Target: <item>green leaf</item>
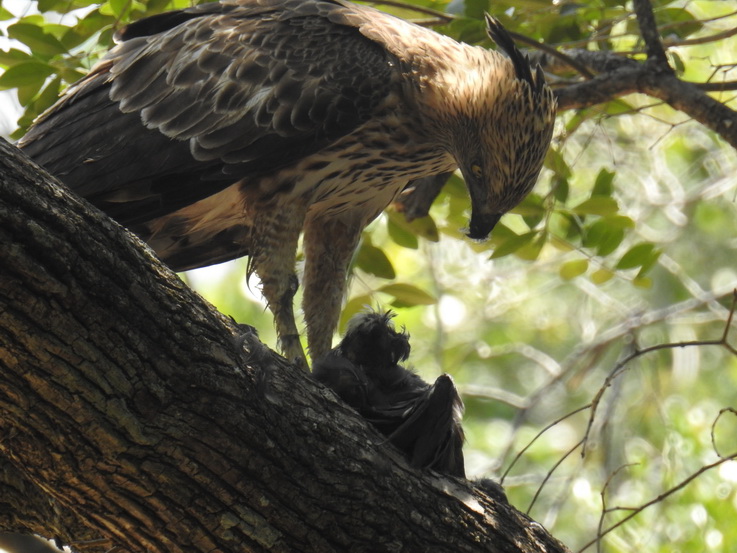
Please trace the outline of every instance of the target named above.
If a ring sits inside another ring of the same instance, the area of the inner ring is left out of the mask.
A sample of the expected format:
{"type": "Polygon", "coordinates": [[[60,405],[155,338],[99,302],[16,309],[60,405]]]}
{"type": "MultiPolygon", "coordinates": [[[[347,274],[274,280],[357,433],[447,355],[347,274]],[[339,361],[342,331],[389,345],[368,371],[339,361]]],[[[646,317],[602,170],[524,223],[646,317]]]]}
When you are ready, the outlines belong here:
{"type": "Polygon", "coordinates": [[[535,237],[537,233],[533,231],[520,235],[513,235],[499,242],[495,248],[490,258],[491,259],[500,258],[514,253],[531,242],[535,237]]]}
{"type": "Polygon", "coordinates": [[[413,285],[404,283],[387,284],[376,290],[393,296],[396,300],[391,304],[396,307],[410,307],[420,305],[432,305],[437,303],[437,299],[428,293],[413,285]]]}
{"type": "Polygon", "coordinates": [[[399,212],[394,209],[390,209],[386,211],[388,218],[388,231],[393,240],[400,245],[413,249],[417,249],[417,236],[436,243],[439,239],[439,233],[435,222],[431,216],[427,216],[408,221],[404,213],[399,212]]]}
{"type": "Polygon", "coordinates": [[[100,6],[100,12],[104,15],[112,15],[117,19],[123,21],[134,7],[135,2],[132,0],[110,0],[100,6]]]}
{"type": "Polygon", "coordinates": [[[668,34],[675,35],[681,38],[685,38],[693,34],[703,28],[703,23],[697,19],[687,10],[683,7],[659,9],[656,16],[660,25],[668,25],[668,34]]]}
{"type": "Polygon", "coordinates": [[[522,215],[525,220],[529,219],[536,222],[531,225],[528,221],[528,226],[534,227],[545,214],[545,209],[543,205],[543,199],[539,194],[531,193],[510,212],[522,215]]]}
{"type": "Polygon", "coordinates": [[[36,84],[41,85],[46,78],[54,72],[54,68],[46,64],[35,61],[30,61],[16,64],[8,68],[0,77],[0,90],[4,90],[29,86],[36,84]]]}
{"type": "Polygon", "coordinates": [[[566,180],[570,178],[572,174],[569,166],[559,151],[553,148],[550,148],[546,155],[544,166],[552,171],[557,176],[566,180]]]}
{"type": "Polygon", "coordinates": [[[0,20],[4,21],[15,18],[15,15],[2,6],[0,4],[0,20]]]}
{"type": "Polygon", "coordinates": [[[544,246],[547,241],[547,233],[542,232],[532,241],[517,250],[514,255],[519,258],[528,261],[533,261],[538,258],[543,246],[544,246]]]}
{"type": "Polygon", "coordinates": [[[584,247],[596,248],[597,255],[604,256],[608,255],[614,251],[621,243],[624,238],[625,234],[623,229],[635,225],[630,218],[623,216],[616,216],[599,219],[585,229],[584,237],[582,243],[584,247]]]}
{"type": "Polygon", "coordinates": [[[587,271],[589,263],[587,259],[580,259],[578,260],[573,260],[565,263],[560,267],[559,272],[562,279],[567,280],[571,280],[587,271]]]}
{"type": "Polygon", "coordinates": [[[366,240],[361,245],[355,259],[355,265],[366,272],[385,279],[392,279],[396,277],[395,271],[391,262],[383,251],[366,240]]]}
{"type": "Polygon", "coordinates": [[[592,197],[584,201],[571,209],[571,212],[580,215],[599,215],[603,216],[610,215],[617,213],[619,209],[617,201],[613,198],[606,196],[592,196],[592,197]]]}
{"type": "MultiPolygon", "coordinates": [[[[67,53],[66,47],[54,36],[46,32],[39,26],[29,23],[23,23],[19,22],[7,28],[9,37],[19,41],[28,46],[35,55],[39,55],[43,57],[50,57],[55,55],[67,53]]],[[[22,21],[27,21],[27,18],[22,21]]]]}
{"type": "Polygon", "coordinates": [[[600,285],[610,280],[614,275],[614,273],[608,269],[599,269],[591,274],[590,278],[593,283],[600,285]]]}
{"type": "Polygon", "coordinates": [[[33,57],[29,54],[23,51],[16,49],[12,48],[7,51],[0,50],[0,65],[7,67],[17,64],[24,61],[32,61],[33,57]]]}
{"type": "Polygon", "coordinates": [[[17,88],[17,95],[19,103],[23,106],[29,106],[40,90],[43,84],[44,84],[44,80],[36,80],[31,84],[23,86],[17,88]]]}
{"type": "Polygon", "coordinates": [[[40,114],[56,102],[59,96],[61,89],[61,77],[57,77],[46,84],[39,96],[33,101],[33,108],[35,112],[40,114]]]}
{"type": "Polygon", "coordinates": [[[387,226],[388,234],[395,243],[403,247],[411,249],[417,249],[418,245],[419,245],[417,237],[405,227],[401,226],[394,221],[391,216],[388,217],[387,226]]]}
{"type": "Polygon", "coordinates": [[[643,266],[651,262],[652,256],[656,254],[655,261],[659,253],[655,251],[655,245],[652,243],[645,242],[636,245],[629,249],[620,259],[616,266],[617,269],[624,270],[643,266]]]}
{"type": "Polygon", "coordinates": [[[563,204],[567,201],[569,193],[569,183],[568,179],[557,176],[553,176],[551,182],[554,198],[563,204]]]}
{"type": "Polygon", "coordinates": [[[613,186],[612,184],[614,179],[615,173],[611,172],[604,168],[599,171],[591,195],[592,198],[596,196],[611,196],[613,192],[613,186]]]}
{"type": "Polygon", "coordinates": [[[341,313],[338,328],[340,334],[344,334],[348,323],[351,318],[371,305],[372,299],[370,295],[362,295],[351,299],[346,304],[341,313]]]}

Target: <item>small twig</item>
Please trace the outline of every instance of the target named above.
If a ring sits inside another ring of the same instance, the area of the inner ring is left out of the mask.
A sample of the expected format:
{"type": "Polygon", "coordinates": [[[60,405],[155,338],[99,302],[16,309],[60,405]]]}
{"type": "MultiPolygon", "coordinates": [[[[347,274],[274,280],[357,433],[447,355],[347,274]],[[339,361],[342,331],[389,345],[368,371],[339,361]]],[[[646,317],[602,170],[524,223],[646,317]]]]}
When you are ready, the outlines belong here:
{"type": "Polygon", "coordinates": [[[550,469],[539,486],[526,511],[526,514],[529,514],[545,486],[547,482],[552,476],[556,469],[577,449],[583,445],[585,438],[583,438],[566,452],[550,469]]]}
{"type": "Polygon", "coordinates": [[[737,34],[737,27],[726,30],[722,32],[711,35],[694,38],[679,40],[663,40],[663,44],[665,48],[698,45],[714,42],[728,38],[729,38],[737,34]]]}
{"type": "Polygon", "coordinates": [[[721,459],[730,458],[734,457],[735,453],[730,456],[724,456],[719,453],[716,443],[715,435],[715,431],[716,425],[724,413],[728,412],[737,415],[737,410],[731,407],[727,407],[720,410],[717,416],[714,420],[711,427],[711,438],[712,446],[716,455],[721,459]]]}
{"type": "Polygon", "coordinates": [[[648,353],[661,350],[697,346],[719,346],[723,347],[735,355],[737,355],[737,349],[730,345],[727,340],[729,332],[737,305],[737,289],[733,293],[733,298],[728,317],[721,337],[717,340],[690,341],[673,343],[659,344],[642,349],[638,349],[617,363],[595,396],[591,403],[591,412],[584,438],[584,446],[582,449],[582,458],[586,453],[586,444],[592,429],[597,409],[603,395],[615,379],[625,372],[627,365],[633,360],[648,353]]]}
{"type": "Polygon", "coordinates": [[[514,458],[500,479],[500,484],[503,484],[504,480],[516,463],[521,457],[536,441],[540,437],[551,428],[566,419],[574,415],[591,407],[591,404],[587,404],[557,419],[549,424],[537,433],[532,439],[514,458]]]}
{"type": "Polygon", "coordinates": [[[516,41],[525,44],[541,51],[559,60],[565,64],[576,70],[587,79],[592,79],[596,76],[583,64],[562,52],[560,52],[553,47],[516,32],[508,31],[511,37],[516,41]]]}
{"type": "MultiPolygon", "coordinates": [[[[605,483],[600,493],[602,509],[597,528],[597,538],[603,537],[602,530],[606,515],[609,511],[606,505],[606,493],[611,482],[616,475],[623,469],[636,465],[636,463],[629,463],[619,467],[610,474],[605,483]]],[[[597,539],[597,552],[600,552],[601,541],[597,539]]]]}
{"type": "Polygon", "coordinates": [[[728,457],[722,458],[715,462],[702,467],[675,486],[671,488],[649,501],[635,508],[627,507],[615,507],[610,509],[609,512],[620,510],[624,510],[631,511],[631,513],[602,532],[597,533],[597,537],[584,545],[577,553],[581,553],[595,543],[599,542],[603,537],[623,525],[630,520],[649,507],[661,502],[668,497],[681,490],[702,474],[726,462],[737,459],[737,453],[728,457]]]}
{"type": "Polygon", "coordinates": [[[371,0],[371,4],[384,5],[424,14],[430,16],[446,23],[453,21],[456,17],[450,14],[413,4],[406,3],[398,0],[371,0]]]}

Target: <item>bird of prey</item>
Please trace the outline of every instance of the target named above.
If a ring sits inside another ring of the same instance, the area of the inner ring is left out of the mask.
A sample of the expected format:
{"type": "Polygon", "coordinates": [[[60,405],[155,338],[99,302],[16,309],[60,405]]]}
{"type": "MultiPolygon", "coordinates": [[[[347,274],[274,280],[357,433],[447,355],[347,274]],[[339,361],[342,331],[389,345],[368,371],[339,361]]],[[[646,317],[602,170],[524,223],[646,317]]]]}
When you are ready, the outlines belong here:
{"type": "Polygon", "coordinates": [[[461,421],[463,405],[450,376],[442,375],[431,386],[414,373],[398,364],[408,358],[410,350],[408,333],[396,331],[391,321],[394,314],[369,311],[352,317],[342,342],[326,355],[316,360],[313,365],[313,376],[320,382],[331,388],[335,393],[386,436],[407,458],[412,466],[431,469],[455,476],[465,477],[465,472],[462,446],[464,438],[461,421]]]}
{"type": "Polygon", "coordinates": [[[460,169],[470,193],[472,207],[468,235],[474,239],[485,239],[501,216],[520,202],[534,185],[550,142],[556,103],[539,67],[535,72],[499,23],[487,16],[488,33],[505,53],[464,44],[369,7],[340,0],[225,0],[153,16],[131,24],[117,33],[118,44],[37,121],[20,143],[25,152],[79,194],[144,239],[173,270],[181,271],[249,255],[249,270],[260,277],[263,294],[274,316],[282,350],[290,359],[304,359],[293,310],[296,253],[300,235],[304,235],[303,307],[309,351],[314,360],[329,351],[341,308],[349,264],[363,230],[412,182],[460,169]]]}

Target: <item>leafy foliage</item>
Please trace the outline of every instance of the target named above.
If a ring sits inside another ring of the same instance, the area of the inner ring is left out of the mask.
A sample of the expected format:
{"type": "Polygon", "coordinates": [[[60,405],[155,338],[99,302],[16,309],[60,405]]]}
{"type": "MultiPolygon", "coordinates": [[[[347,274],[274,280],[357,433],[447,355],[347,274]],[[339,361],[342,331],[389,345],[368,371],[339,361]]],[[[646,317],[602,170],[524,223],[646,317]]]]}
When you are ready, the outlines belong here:
{"type": "MultiPolygon", "coordinates": [[[[604,539],[609,551],[728,551],[737,540],[734,512],[737,507],[737,462],[724,462],[678,488],[696,470],[734,452],[735,413],[719,411],[736,404],[737,356],[723,345],[703,344],[722,336],[729,311],[731,290],[737,286],[737,209],[735,205],[737,162],[735,151],[703,127],[651,98],[628,96],[560,115],[556,135],[537,188],[513,213],[505,216],[487,243],[473,243],[462,238],[470,202],[460,176],[452,176],[426,217],[410,222],[392,208],[370,227],[354,260],[352,290],[341,323],[366,305],[386,304],[398,310],[398,321],[412,332],[412,363],[430,380],[441,372],[451,373],[465,393],[468,473],[498,477],[508,469],[504,482],[512,503],[522,508],[533,503],[532,514],[574,549],[588,544],[600,531],[628,515],[628,510],[602,511],[602,506],[639,506],[674,488],[678,491],[638,514],[604,539]],[[659,349],[631,358],[612,382],[606,383],[618,361],[643,347],[686,342],[689,346],[659,349]],[[513,464],[514,455],[550,426],[513,464]],[[591,401],[601,392],[593,422],[591,401]]],[[[110,46],[114,32],[128,21],[188,4],[180,0],[113,0],[100,5],[82,0],[42,0],[35,5],[40,13],[14,13],[3,7],[0,16],[15,46],[0,54],[0,89],[15,89],[24,110],[16,137],[110,46]]],[[[645,59],[636,18],[625,3],[612,0],[584,0],[551,4],[548,0],[407,0],[406,7],[386,6],[387,11],[413,18],[412,3],[442,31],[460,40],[488,45],[481,17],[488,10],[510,29],[543,43],[593,52],[631,53],[634,59],[645,59]]],[[[652,3],[671,64],[680,76],[693,82],[734,81],[737,19],[729,2],[659,0],[652,3]]],[[[262,329],[262,338],[273,344],[269,317],[244,283],[245,265],[241,263],[190,274],[191,282],[227,313],[262,329]]],[[[559,88],[574,80],[576,72],[566,66],[548,77],[559,88]]],[[[713,97],[735,108],[731,92],[720,92],[713,97]]]]}

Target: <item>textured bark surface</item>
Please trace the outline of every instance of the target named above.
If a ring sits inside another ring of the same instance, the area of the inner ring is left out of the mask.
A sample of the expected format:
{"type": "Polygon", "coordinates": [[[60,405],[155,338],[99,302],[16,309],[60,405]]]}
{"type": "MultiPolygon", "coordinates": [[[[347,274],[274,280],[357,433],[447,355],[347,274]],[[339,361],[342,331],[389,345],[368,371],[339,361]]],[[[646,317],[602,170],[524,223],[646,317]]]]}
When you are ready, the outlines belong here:
{"type": "Polygon", "coordinates": [[[395,450],[331,393],[262,345],[248,332],[217,312],[171,273],[134,237],[54,183],[4,141],[0,159],[0,531],[34,531],[89,550],[107,551],[114,546],[131,552],[294,551],[501,551],[505,552],[566,551],[540,525],[464,481],[412,470],[395,450]]]}

